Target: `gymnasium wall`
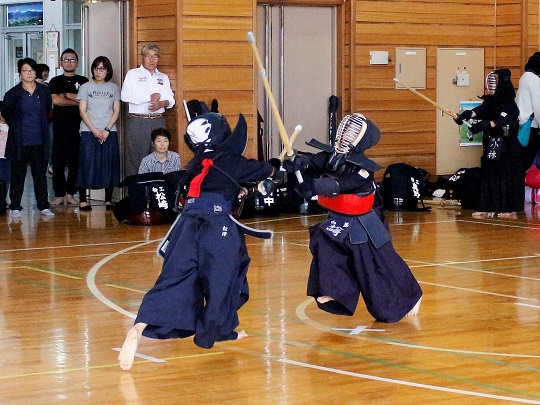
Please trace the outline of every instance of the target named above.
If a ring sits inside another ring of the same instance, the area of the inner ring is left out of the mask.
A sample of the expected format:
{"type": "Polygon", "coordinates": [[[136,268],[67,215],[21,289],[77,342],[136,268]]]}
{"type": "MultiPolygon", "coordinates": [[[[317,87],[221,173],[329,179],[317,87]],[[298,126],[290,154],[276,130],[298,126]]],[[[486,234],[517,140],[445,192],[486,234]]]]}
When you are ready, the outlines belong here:
{"type": "MultiPolygon", "coordinates": [[[[426,1],[412,0],[388,1],[280,0],[259,3],[302,5],[338,5],[338,57],[340,61],[338,87],[342,101],[342,115],[352,111],[361,111],[378,124],[383,134],[381,142],[368,154],[383,166],[397,161],[410,163],[435,173],[435,120],[434,107],[413,93],[394,89],[395,66],[393,60],[387,65],[369,65],[370,50],[386,50],[395,57],[395,47],[419,47],[427,49],[427,84],[423,93],[432,99],[436,98],[436,50],[440,47],[484,47],[486,72],[496,67],[511,68],[516,88],[525,61],[538,47],[538,1],[524,0],[426,1]]],[[[257,0],[133,0],[131,26],[132,66],[140,63],[139,50],[144,43],[156,42],[164,51],[158,68],[170,76],[178,105],[167,113],[168,124],[174,138],[172,149],[179,150],[184,163],[192,156],[181,139],[187,123],[181,100],[199,99],[209,104],[215,97],[219,102],[220,112],[226,115],[233,127],[240,112],[248,119],[249,135],[247,156],[256,157],[256,87],[261,85],[246,33],[254,30],[257,0]]]]}
{"type": "MultiPolygon", "coordinates": [[[[363,112],[379,125],[383,135],[381,141],[370,153],[382,167],[398,161],[409,163],[435,173],[436,126],[435,107],[410,91],[396,91],[394,86],[395,64],[369,66],[369,50],[388,50],[391,55],[395,54],[395,47],[413,47],[426,48],[427,56],[426,89],[418,91],[436,101],[436,60],[437,48],[448,47],[484,48],[486,73],[496,67],[506,67],[512,70],[514,83],[516,87],[522,70],[522,34],[527,25],[523,24],[522,4],[520,0],[478,0],[473,2],[404,0],[400,1],[375,1],[357,0],[355,13],[356,57],[353,107],[363,112]]],[[[538,49],[537,37],[534,46],[538,49]]]]}

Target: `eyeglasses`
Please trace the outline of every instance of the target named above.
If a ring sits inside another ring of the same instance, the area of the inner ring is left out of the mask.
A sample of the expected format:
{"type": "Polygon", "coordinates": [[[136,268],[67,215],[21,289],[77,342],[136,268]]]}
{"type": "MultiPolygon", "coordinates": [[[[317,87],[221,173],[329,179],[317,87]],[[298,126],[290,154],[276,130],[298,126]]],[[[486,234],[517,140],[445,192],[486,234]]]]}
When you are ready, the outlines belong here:
{"type": "Polygon", "coordinates": [[[27,69],[23,69],[22,68],[21,73],[24,73],[33,74],[37,72],[35,70],[27,69]]]}
{"type": "Polygon", "coordinates": [[[95,68],[94,69],[94,70],[100,72],[107,71],[108,69],[104,67],[97,67],[95,68]]]}
{"type": "Polygon", "coordinates": [[[78,61],[77,59],[73,58],[65,58],[61,59],[61,62],[68,63],[74,63],[78,61]]]}
{"type": "Polygon", "coordinates": [[[145,60],[146,59],[156,60],[160,57],[158,55],[154,54],[155,55],[148,54],[144,55],[145,60]]]}

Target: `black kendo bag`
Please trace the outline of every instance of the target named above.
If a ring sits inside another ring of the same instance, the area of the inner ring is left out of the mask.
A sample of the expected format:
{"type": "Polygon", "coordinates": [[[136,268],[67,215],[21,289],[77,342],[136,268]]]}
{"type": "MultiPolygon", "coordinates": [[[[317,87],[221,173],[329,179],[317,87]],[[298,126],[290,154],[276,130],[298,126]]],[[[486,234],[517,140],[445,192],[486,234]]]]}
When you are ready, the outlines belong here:
{"type": "Polygon", "coordinates": [[[388,166],[384,174],[383,180],[379,184],[379,191],[382,197],[384,210],[409,211],[429,211],[430,207],[425,207],[423,200],[423,193],[427,183],[426,176],[426,171],[404,163],[396,163],[388,166]]]}
{"type": "Polygon", "coordinates": [[[474,167],[472,168],[462,168],[456,171],[449,179],[443,198],[459,199],[462,208],[466,209],[479,210],[481,178],[481,167],[474,167]]]}

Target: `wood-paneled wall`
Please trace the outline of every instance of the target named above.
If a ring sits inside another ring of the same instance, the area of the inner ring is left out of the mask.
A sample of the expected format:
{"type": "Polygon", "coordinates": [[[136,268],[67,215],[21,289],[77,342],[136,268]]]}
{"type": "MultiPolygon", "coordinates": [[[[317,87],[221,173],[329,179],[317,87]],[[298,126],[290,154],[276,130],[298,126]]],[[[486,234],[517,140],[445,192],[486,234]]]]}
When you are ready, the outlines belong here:
{"type": "Polygon", "coordinates": [[[357,0],[355,29],[356,35],[356,79],[354,85],[354,108],[363,112],[378,124],[383,134],[380,143],[369,153],[383,166],[399,161],[422,167],[435,174],[436,127],[434,107],[413,93],[394,90],[395,65],[369,65],[369,50],[386,50],[395,57],[395,47],[412,47],[427,48],[427,76],[426,89],[420,91],[431,99],[436,100],[436,62],[437,47],[459,47],[484,48],[486,72],[499,67],[511,68],[516,88],[522,69],[522,34],[524,29],[521,0],[479,0],[474,2],[452,1],[447,2],[410,0],[394,1],[377,1],[357,0]]]}
{"type": "MultiPolygon", "coordinates": [[[[387,50],[393,58],[397,47],[421,47],[427,49],[427,87],[421,92],[434,100],[436,96],[436,52],[439,47],[481,47],[485,49],[485,71],[504,66],[511,69],[516,87],[527,57],[539,49],[538,0],[479,0],[472,2],[457,1],[385,0],[315,0],[277,1],[259,1],[259,3],[321,6],[341,4],[338,58],[342,66],[338,83],[338,94],[342,100],[342,115],[352,111],[362,111],[379,126],[383,134],[381,142],[368,153],[382,166],[399,161],[414,164],[435,174],[436,125],[432,105],[410,92],[394,91],[395,67],[392,61],[389,65],[369,65],[369,50],[387,50]]],[[[251,49],[247,41],[247,32],[256,29],[256,0],[133,0],[132,15],[132,64],[141,63],[138,54],[142,44],[156,42],[164,51],[158,67],[170,76],[178,105],[167,113],[169,127],[174,137],[173,148],[179,150],[185,163],[192,154],[184,146],[182,137],[187,122],[181,100],[199,99],[209,104],[215,97],[219,102],[220,112],[226,115],[233,127],[240,112],[248,119],[249,133],[247,156],[256,156],[256,89],[260,84],[251,49]]]]}
{"type": "MultiPolygon", "coordinates": [[[[181,76],[178,63],[179,47],[177,40],[177,33],[180,22],[178,18],[177,4],[176,0],[133,0],[133,5],[130,9],[130,68],[142,64],[141,47],[152,42],[160,47],[160,56],[158,70],[168,74],[173,91],[177,92],[179,87],[177,78],[181,76]]],[[[178,134],[177,115],[179,107],[174,107],[166,112],[167,127],[171,133],[171,150],[179,150],[178,134]]],[[[175,97],[177,105],[179,100],[175,97]]]]}

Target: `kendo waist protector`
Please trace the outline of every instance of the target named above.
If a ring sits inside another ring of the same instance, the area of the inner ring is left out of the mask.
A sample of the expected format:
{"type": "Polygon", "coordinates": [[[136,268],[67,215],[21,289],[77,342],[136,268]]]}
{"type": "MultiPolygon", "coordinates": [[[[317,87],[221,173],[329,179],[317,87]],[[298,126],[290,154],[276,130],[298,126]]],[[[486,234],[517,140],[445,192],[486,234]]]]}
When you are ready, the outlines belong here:
{"type": "Polygon", "coordinates": [[[335,197],[318,196],[318,203],[322,206],[332,211],[348,215],[361,215],[368,212],[372,209],[375,197],[374,193],[365,196],[361,196],[354,194],[340,194],[335,197]]]}

